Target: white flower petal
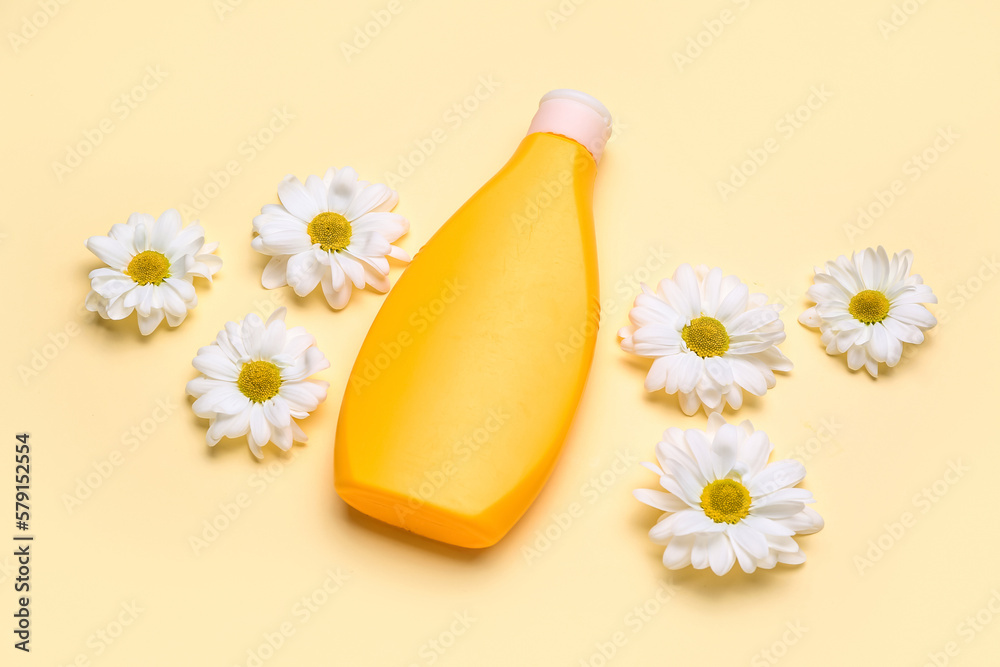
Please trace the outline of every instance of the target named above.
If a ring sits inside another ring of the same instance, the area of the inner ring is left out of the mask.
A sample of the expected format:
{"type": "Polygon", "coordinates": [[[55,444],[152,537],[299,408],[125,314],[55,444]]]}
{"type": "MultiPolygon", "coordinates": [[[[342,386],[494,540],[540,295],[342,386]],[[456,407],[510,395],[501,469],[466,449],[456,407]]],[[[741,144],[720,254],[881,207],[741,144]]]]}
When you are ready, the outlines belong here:
{"type": "Polygon", "coordinates": [[[286,276],[286,268],[290,255],[276,255],[269,260],[263,272],[261,281],[263,286],[267,289],[273,289],[287,285],[286,276]]]}
{"type": "Polygon", "coordinates": [[[258,446],[263,447],[270,439],[271,433],[271,429],[264,414],[263,407],[258,403],[254,403],[250,409],[250,436],[258,446]]]}
{"type": "Polygon", "coordinates": [[[766,535],[781,536],[790,536],[795,534],[795,530],[785,525],[790,520],[786,518],[778,521],[751,513],[751,514],[743,518],[742,522],[746,524],[755,530],[766,535]]]}
{"type": "Polygon", "coordinates": [[[192,363],[196,369],[210,378],[235,382],[239,376],[239,371],[235,365],[220,355],[200,354],[194,358],[192,363]]]}
{"type": "Polygon", "coordinates": [[[260,240],[260,251],[269,255],[291,255],[309,250],[314,244],[304,228],[300,230],[283,230],[260,235],[255,240],[260,240]]]}
{"type": "Polygon", "coordinates": [[[679,512],[690,508],[690,506],[677,496],[672,494],[650,489],[635,489],[633,492],[634,497],[641,502],[657,509],[670,512],[679,512]]]}
{"type": "Polygon", "coordinates": [[[331,264],[331,271],[324,274],[321,280],[325,298],[331,307],[338,310],[344,308],[347,304],[350,298],[352,290],[352,286],[350,282],[344,282],[344,273],[339,264],[331,264]],[[339,287],[334,286],[339,283],[339,287]]]}
{"type": "MultiPolygon", "coordinates": [[[[319,212],[323,212],[328,211],[327,187],[323,180],[313,174],[306,178],[305,188],[319,212]]],[[[312,221],[308,218],[304,218],[305,221],[312,221]]]]}
{"type": "Polygon", "coordinates": [[[806,472],[801,462],[793,459],[785,459],[767,465],[762,471],[751,479],[747,487],[752,497],[756,499],[760,497],[797,484],[804,479],[806,472]]]}
{"type": "Polygon", "coordinates": [[[738,428],[730,424],[725,424],[717,432],[711,444],[711,450],[715,479],[725,479],[732,470],[737,460],[738,438],[738,428]]]}
{"type": "Polygon", "coordinates": [[[709,534],[700,534],[695,536],[694,543],[691,550],[691,565],[696,569],[706,569],[709,565],[709,545],[712,539],[713,535],[709,534]]]}
{"type": "Polygon", "coordinates": [[[726,574],[732,567],[735,562],[735,555],[728,536],[723,532],[713,536],[708,546],[709,552],[709,560],[712,571],[719,576],[726,574]]]}
{"type": "Polygon", "coordinates": [[[361,188],[358,182],[358,175],[352,167],[345,167],[339,170],[329,169],[325,180],[328,186],[328,210],[342,214],[346,213],[355,196],[355,191],[361,188]]]}
{"type": "Polygon", "coordinates": [[[755,431],[740,443],[739,452],[739,459],[744,462],[748,469],[747,475],[756,475],[764,469],[773,447],[764,431],[755,431]]]}
{"type": "Polygon", "coordinates": [[[291,383],[283,383],[279,390],[279,395],[286,401],[290,408],[310,413],[316,409],[320,400],[310,388],[309,384],[304,382],[295,382],[291,383]]]}
{"type": "Polygon", "coordinates": [[[110,267],[124,271],[127,267],[132,258],[132,256],[119,241],[110,238],[105,236],[92,236],[86,242],[86,247],[102,261],[110,267]]]}
{"type": "Polygon", "coordinates": [[[353,233],[373,232],[380,234],[386,241],[393,242],[409,231],[409,223],[406,218],[399,214],[386,212],[371,212],[363,215],[351,223],[353,233]]]}
{"type": "Polygon", "coordinates": [[[926,307],[918,304],[902,304],[891,309],[890,313],[892,317],[904,323],[911,324],[926,329],[931,328],[936,325],[936,320],[926,307]]]}
{"type": "Polygon", "coordinates": [[[747,299],[749,292],[747,286],[741,283],[726,296],[720,304],[715,316],[719,320],[725,324],[736,317],[739,314],[745,311],[747,304],[747,299]]]}
{"type": "Polygon", "coordinates": [[[283,451],[287,451],[290,450],[293,444],[293,434],[291,424],[283,427],[277,427],[272,425],[271,430],[271,438],[277,447],[283,451]]]}
{"type": "Polygon", "coordinates": [[[686,535],[672,538],[665,548],[663,555],[663,563],[667,568],[675,570],[692,565],[691,556],[695,540],[695,535],[686,535]]]}
{"type": "Polygon", "coordinates": [[[754,516],[772,519],[781,519],[789,517],[803,511],[805,505],[801,502],[793,501],[782,501],[763,505],[753,510],[754,516]]]}
{"type": "Polygon", "coordinates": [[[820,531],[824,526],[824,520],[816,511],[809,507],[805,507],[801,512],[790,517],[781,520],[781,524],[796,532],[798,534],[810,534],[820,531]]]}
{"type": "Polygon", "coordinates": [[[281,353],[285,345],[286,326],[284,322],[280,320],[275,320],[266,325],[260,345],[260,355],[262,359],[270,359],[281,353]]]}
{"type": "Polygon", "coordinates": [[[673,282],[684,296],[692,314],[699,314],[704,311],[703,305],[701,301],[701,291],[698,279],[693,268],[690,264],[682,264],[677,268],[673,277],[673,282]]]}
{"type": "Polygon", "coordinates": [[[240,328],[240,336],[247,353],[253,359],[260,359],[261,344],[264,336],[264,326],[259,316],[253,312],[245,317],[240,328]]]}
{"type": "Polygon", "coordinates": [[[736,357],[732,357],[730,362],[735,382],[746,391],[757,396],[762,396],[766,393],[767,387],[767,383],[761,372],[760,368],[747,359],[736,357]]]}
{"type": "Polygon", "coordinates": [[[683,413],[689,416],[694,415],[703,404],[699,395],[695,392],[678,392],[679,404],[683,413]]]}
{"type": "Polygon", "coordinates": [[[762,558],[766,557],[769,549],[767,539],[764,534],[756,530],[750,525],[742,521],[728,527],[727,532],[732,539],[751,556],[756,559],[762,558]]]}
{"type": "Polygon", "coordinates": [[[888,335],[885,327],[878,323],[870,326],[872,336],[869,347],[869,351],[873,359],[879,362],[885,362],[888,357],[888,335]]]}
{"type": "Polygon", "coordinates": [[[352,221],[374,210],[380,206],[391,200],[394,195],[393,191],[386,185],[377,183],[369,185],[356,192],[344,215],[348,220],[352,221]]]}
{"type": "Polygon", "coordinates": [[[677,389],[682,392],[690,392],[694,390],[702,376],[704,365],[703,359],[693,352],[689,352],[680,356],[674,371],[677,376],[677,389]]]}
{"type": "Polygon", "coordinates": [[[278,197],[282,204],[291,214],[304,221],[309,222],[322,211],[318,203],[310,194],[302,183],[294,175],[287,175],[278,186],[278,197]]]}
{"type": "Polygon", "coordinates": [[[660,520],[648,533],[653,540],[683,535],[712,532],[722,532],[722,524],[717,524],[710,519],[700,510],[687,509],[667,516],[660,520]]]}
{"type": "Polygon", "coordinates": [[[666,358],[661,357],[654,360],[648,372],[644,382],[644,387],[647,392],[652,392],[664,388],[666,380],[667,370],[667,362],[666,358]]]}
{"type": "Polygon", "coordinates": [[[282,397],[277,395],[262,404],[264,415],[270,423],[274,426],[282,429],[290,426],[291,419],[288,405],[282,397]]]}
{"type": "Polygon", "coordinates": [[[749,574],[755,572],[757,568],[757,560],[752,556],[743,548],[737,542],[733,541],[732,544],[736,557],[738,563],[743,571],[749,574]]]}
{"type": "Polygon", "coordinates": [[[309,250],[293,255],[288,259],[286,267],[286,280],[298,296],[303,297],[312,292],[318,285],[327,267],[317,259],[315,252],[309,250]]]}
{"type": "Polygon", "coordinates": [[[163,212],[152,228],[149,243],[151,249],[166,254],[170,248],[172,242],[182,229],[182,221],[179,212],[175,209],[169,209],[163,212]]]}

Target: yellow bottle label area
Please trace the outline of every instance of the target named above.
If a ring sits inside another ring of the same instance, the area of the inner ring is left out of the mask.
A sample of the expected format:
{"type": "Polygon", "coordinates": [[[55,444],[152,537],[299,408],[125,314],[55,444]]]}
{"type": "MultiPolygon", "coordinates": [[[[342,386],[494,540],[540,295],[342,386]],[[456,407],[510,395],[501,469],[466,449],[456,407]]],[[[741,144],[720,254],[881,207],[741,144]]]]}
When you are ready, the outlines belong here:
{"type": "Polygon", "coordinates": [[[364,341],[348,382],[339,418],[335,448],[335,482],[339,494],[352,506],[381,520],[445,542],[468,547],[486,547],[498,541],[529,507],[553,469],[586,381],[596,339],[599,305],[596,252],[591,202],[596,166],[590,154],[576,142],[553,134],[538,133],[527,135],[509,162],[438,230],[417,255],[389,294],[364,341]]]}

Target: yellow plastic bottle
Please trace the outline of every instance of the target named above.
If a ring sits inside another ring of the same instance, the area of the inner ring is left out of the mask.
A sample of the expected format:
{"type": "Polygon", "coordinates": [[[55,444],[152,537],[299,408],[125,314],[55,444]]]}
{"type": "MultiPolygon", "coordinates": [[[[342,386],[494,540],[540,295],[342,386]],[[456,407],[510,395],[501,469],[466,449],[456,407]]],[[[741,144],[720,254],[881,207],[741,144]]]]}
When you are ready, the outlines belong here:
{"type": "Polygon", "coordinates": [[[488,547],[501,539],[529,507],[553,469],[582,392],[592,360],[599,316],[599,290],[591,197],[598,163],[612,125],[609,113],[598,101],[578,91],[556,90],[543,97],[529,131],[508,163],[446,222],[421,249],[387,297],[362,346],[348,382],[337,427],[334,469],[336,491],[348,504],[370,516],[436,540],[464,547],[488,547]]]}

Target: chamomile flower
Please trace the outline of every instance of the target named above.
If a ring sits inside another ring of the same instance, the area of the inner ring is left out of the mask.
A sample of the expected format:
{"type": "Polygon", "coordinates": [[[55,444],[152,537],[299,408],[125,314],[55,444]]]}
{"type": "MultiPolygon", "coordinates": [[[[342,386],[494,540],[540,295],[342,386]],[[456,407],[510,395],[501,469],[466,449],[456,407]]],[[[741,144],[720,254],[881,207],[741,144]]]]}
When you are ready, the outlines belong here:
{"type": "Polygon", "coordinates": [[[367,283],[381,293],[389,289],[387,256],[408,263],[410,256],[392,243],[408,231],[409,223],[403,216],[391,212],[398,201],[398,193],[383,184],[372,184],[358,179],[358,175],[350,166],[338,170],[331,167],[322,179],[311,174],[304,184],[290,174],[278,185],[278,195],[281,205],[266,204],[252,222],[257,235],[252,242],[253,249],[272,257],[263,271],[262,285],[269,289],[290,285],[298,296],[306,296],[320,284],[330,306],[339,310],[347,305],[353,288],[363,289],[367,283]]]}
{"type": "Polygon", "coordinates": [[[668,569],[680,569],[689,565],[697,569],[711,568],[716,575],[724,575],[737,562],[746,573],[773,568],[777,563],[798,564],[805,561],[805,556],[793,536],[818,532],[825,525],[819,514],[806,505],[814,502],[812,492],[795,486],[803,480],[806,470],[800,462],[790,459],[767,463],[773,448],[765,432],[754,429],[749,420],[737,425],[728,424],[718,413],[709,416],[708,430],[669,428],[656,448],[657,463],[642,464],[658,475],[664,490],[638,489],[633,492],[637,500],[665,512],[648,534],[655,543],[664,545],[663,562],[668,569]]]}
{"type": "Polygon", "coordinates": [[[180,214],[174,209],[168,209],[156,220],[149,214],[133,213],[124,224],[114,224],[107,236],[92,236],[86,242],[86,247],[108,266],[90,272],[91,290],[86,297],[85,308],[98,313],[103,319],[122,320],[136,310],[140,330],[143,335],[151,334],[165,318],[169,326],[178,326],[185,318],[188,311],[198,304],[193,282],[196,276],[212,281],[212,276],[222,267],[222,260],[213,254],[219,243],[205,244],[203,229],[197,221],[183,228],[180,214]]]}
{"type": "Polygon", "coordinates": [[[246,434],[250,449],[257,458],[262,458],[262,447],[270,441],[286,452],[295,442],[307,442],[307,437],[295,420],[306,418],[326,397],[329,383],[308,378],[315,373],[329,367],[329,362],[315,344],[315,338],[300,326],[287,328],[284,320],[286,308],[279,308],[264,322],[255,314],[249,314],[240,322],[227,322],[213,344],[200,348],[192,363],[203,375],[187,383],[187,393],[195,397],[193,409],[198,416],[209,420],[206,442],[213,447],[223,437],[236,438],[246,434]]]}
{"type": "Polygon", "coordinates": [[[894,254],[890,261],[884,247],[853,253],[851,259],[842,255],[833,261],[827,261],[825,269],[815,268],[814,284],[807,291],[808,297],[817,304],[800,314],[799,321],[806,326],[820,328],[822,341],[829,355],[847,353],[848,368],[857,370],[864,366],[871,376],[877,377],[880,362],[892,368],[901,360],[903,343],[918,344],[924,341],[924,331],[936,325],[936,319],[923,304],[938,302],[931,288],[923,284],[921,276],[917,274],[909,275],[913,254],[908,250],[894,254]]]}
{"type": "Polygon", "coordinates": [[[679,267],[672,278],[662,280],[654,291],[644,284],[629,314],[630,324],[619,331],[622,350],[654,360],[645,379],[645,389],[650,392],[663,389],[669,394],[678,394],[681,410],[691,416],[701,407],[708,413],[721,412],[726,404],[735,409],[742,407],[744,391],[760,397],[776,384],[774,371],[790,371],[793,364],[776,348],[785,338],[783,323],[779,318],[780,305],[767,303],[766,294],[752,293],[736,276],[723,276],[721,269],[684,264],[679,267]]]}

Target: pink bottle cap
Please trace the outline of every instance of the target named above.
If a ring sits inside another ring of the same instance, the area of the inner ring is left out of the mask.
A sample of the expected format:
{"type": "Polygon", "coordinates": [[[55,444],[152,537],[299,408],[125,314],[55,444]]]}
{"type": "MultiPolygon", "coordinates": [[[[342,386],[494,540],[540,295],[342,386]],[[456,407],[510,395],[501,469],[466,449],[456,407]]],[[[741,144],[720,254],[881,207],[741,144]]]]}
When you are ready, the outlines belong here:
{"type": "Polygon", "coordinates": [[[611,135],[612,121],[610,113],[602,103],[588,94],[572,89],[557,89],[549,92],[541,98],[538,109],[528,129],[528,134],[542,132],[560,135],[573,140],[585,147],[594,157],[595,161],[599,162],[608,139],[611,135]]]}

